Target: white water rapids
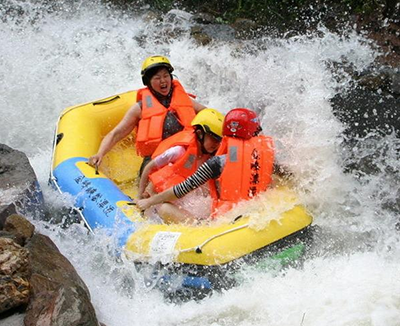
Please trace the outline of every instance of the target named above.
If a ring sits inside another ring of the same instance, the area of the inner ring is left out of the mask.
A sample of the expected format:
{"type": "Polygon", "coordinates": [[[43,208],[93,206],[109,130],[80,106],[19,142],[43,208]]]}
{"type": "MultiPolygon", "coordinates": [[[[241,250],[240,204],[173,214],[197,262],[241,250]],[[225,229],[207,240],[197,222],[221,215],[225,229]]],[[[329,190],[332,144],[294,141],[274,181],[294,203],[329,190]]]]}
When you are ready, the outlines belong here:
{"type": "MultiPolygon", "coordinates": [[[[383,205],[397,196],[389,170],[398,171],[399,163],[391,151],[381,151],[374,163],[381,169],[373,175],[360,178],[343,172],[345,160],[354,159],[345,152],[342,139],[343,125],[334,117],[329,100],[336,94],[347,90],[350,78],[343,69],[332,70],[333,63],[346,63],[359,72],[369,66],[377,55],[371,44],[351,31],[344,36],[333,34],[321,27],[318,34],[282,39],[265,37],[254,41],[238,41],[199,47],[189,36],[190,14],[177,11],[175,20],[166,18],[164,22],[145,21],[142,17],[109,9],[99,4],[85,5],[83,0],[71,4],[58,2],[59,9],[45,12],[34,0],[6,0],[0,7],[0,113],[1,119],[0,142],[26,153],[37,174],[50,210],[55,214],[70,202],[47,185],[49,173],[54,129],[60,112],[65,107],[110,96],[117,93],[141,87],[140,68],[143,59],[152,54],[167,54],[175,68],[175,73],[189,92],[197,94],[199,102],[225,112],[234,107],[249,107],[260,111],[265,133],[273,136],[278,144],[277,160],[292,169],[301,199],[315,218],[314,223],[322,228],[312,253],[301,269],[289,269],[277,274],[259,271],[250,274],[246,282],[238,287],[198,302],[190,302],[179,305],[166,303],[159,293],[125,281],[130,267],[117,264],[107,250],[108,239],[99,235],[89,235],[81,225],[75,225],[66,230],[34,221],[39,231],[51,237],[65,256],[71,261],[89,288],[99,320],[109,326],[143,325],[280,326],[362,325],[387,326],[400,325],[400,238],[394,227],[397,215],[383,205]],[[168,39],[169,31],[179,29],[183,34],[179,37],[168,39]]],[[[398,148],[398,139],[388,136],[360,149],[357,158],[370,155],[371,148],[398,148]]],[[[17,315],[5,321],[0,320],[0,325],[20,325],[17,315]]]]}

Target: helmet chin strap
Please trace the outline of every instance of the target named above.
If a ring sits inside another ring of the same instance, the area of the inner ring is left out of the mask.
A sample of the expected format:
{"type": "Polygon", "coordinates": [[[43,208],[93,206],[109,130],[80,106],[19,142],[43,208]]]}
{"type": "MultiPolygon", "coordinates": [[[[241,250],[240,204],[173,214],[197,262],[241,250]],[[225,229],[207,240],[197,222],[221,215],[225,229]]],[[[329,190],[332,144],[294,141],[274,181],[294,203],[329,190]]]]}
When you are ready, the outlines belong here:
{"type": "Polygon", "coordinates": [[[200,143],[200,148],[202,153],[204,154],[208,154],[208,153],[205,148],[204,145],[205,131],[198,127],[196,130],[196,134],[197,138],[200,143]]]}
{"type": "Polygon", "coordinates": [[[203,154],[211,154],[205,149],[204,145],[204,141],[201,141],[201,150],[203,154]]]}

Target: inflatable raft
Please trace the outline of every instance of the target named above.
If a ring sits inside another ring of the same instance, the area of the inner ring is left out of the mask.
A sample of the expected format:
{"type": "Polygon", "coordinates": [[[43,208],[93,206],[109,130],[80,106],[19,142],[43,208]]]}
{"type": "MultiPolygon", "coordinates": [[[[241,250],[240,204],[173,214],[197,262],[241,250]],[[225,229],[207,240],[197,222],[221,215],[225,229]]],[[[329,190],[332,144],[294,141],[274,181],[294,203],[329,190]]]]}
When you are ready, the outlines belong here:
{"type": "Polygon", "coordinates": [[[157,276],[152,277],[151,283],[157,283],[158,287],[170,290],[171,284],[175,284],[174,288],[187,293],[187,289],[196,289],[203,293],[232,286],[236,278],[228,276],[235,273],[240,266],[257,263],[266,257],[274,257],[283,262],[293,256],[297,258],[304,250],[304,240],[308,240],[312,218],[290,189],[284,186],[276,186],[265,194],[266,201],[253,203],[254,209],[243,204],[236,215],[202,225],[178,225],[152,224],[144,219],[135,206],[138,182],[137,178],[142,159],[137,156],[134,144],[134,134],[122,141],[105,156],[99,171],[87,164],[88,158],[96,153],[103,137],[121,120],[125,113],[136,101],[136,91],[131,91],[108,98],[67,108],[60,114],[55,136],[50,181],[60,192],[72,194],[74,201],[74,207],[90,231],[99,228],[105,229],[113,236],[124,257],[135,263],[135,267],[140,269],[150,265],[158,267],[157,276]]]}

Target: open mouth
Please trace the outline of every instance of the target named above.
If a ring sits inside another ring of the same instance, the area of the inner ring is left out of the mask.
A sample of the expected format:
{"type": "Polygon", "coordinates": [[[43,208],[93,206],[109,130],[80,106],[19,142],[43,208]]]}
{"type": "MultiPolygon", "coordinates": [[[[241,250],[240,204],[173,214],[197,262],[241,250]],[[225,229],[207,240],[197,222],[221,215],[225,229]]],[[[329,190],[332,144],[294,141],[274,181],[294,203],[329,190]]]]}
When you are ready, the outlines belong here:
{"type": "Polygon", "coordinates": [[[161,84],[160,89],[162,92],[167,92],[168,90],[168,85],[162,85],[161,84]]]}

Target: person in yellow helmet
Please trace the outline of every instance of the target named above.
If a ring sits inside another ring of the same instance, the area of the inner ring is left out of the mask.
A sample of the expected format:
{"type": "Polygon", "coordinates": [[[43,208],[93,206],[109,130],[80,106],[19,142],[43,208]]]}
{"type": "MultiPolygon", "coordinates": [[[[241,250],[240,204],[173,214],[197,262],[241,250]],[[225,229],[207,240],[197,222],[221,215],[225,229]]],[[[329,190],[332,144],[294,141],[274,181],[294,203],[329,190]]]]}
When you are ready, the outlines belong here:
{"type": "MultiPolygon", "coordinates": [[[[183,181],[196,171],[198,167],[213,155],[218,149],[222,136],[222,131],[224,116],[223,114],[214,109],[206,108],[197,114],[192,123],[192,128],[180,132],[163,141],[157,148],[154,153],[151,160],[144,169],[140,181],[138,198],[148,198],[178,184],[183,181]]],[[[185,221],[191,215],[190,211],[201,211],[205,213],[204,218],[210,213],[202,208],[209,206],[202,202],[207,201],[202,194],[204,189],[199,189],[199,192],[194,194],[197,200],[191,200],[186,197],[184,202],[170,203],[157,212],[164,221],[169,222],[172,215],[177,220],[185,221]],[[196,203],[201,205],[197,210],[192,206],[196,203]]]]}
{"type": "Polygon", "coordinates": [[[191,122],[197,113],[206,107],[192,99],[177,80],[173,79],[172,73],[174,69],[168,59],[163,56],[151,56],[144,60],[141,71],[142,80],[145,87],[138,91],[136,102],[127,112],[118,125],[105,136],[101,143],[97,153],[89,158],[89,164],[93,166],[98,166],[102,163],[103,158],[112,148],[115,144],[130,134],[137,127],[136,144],[138,154],[148,159],[161,141],[190,126],[191,122]]]}

